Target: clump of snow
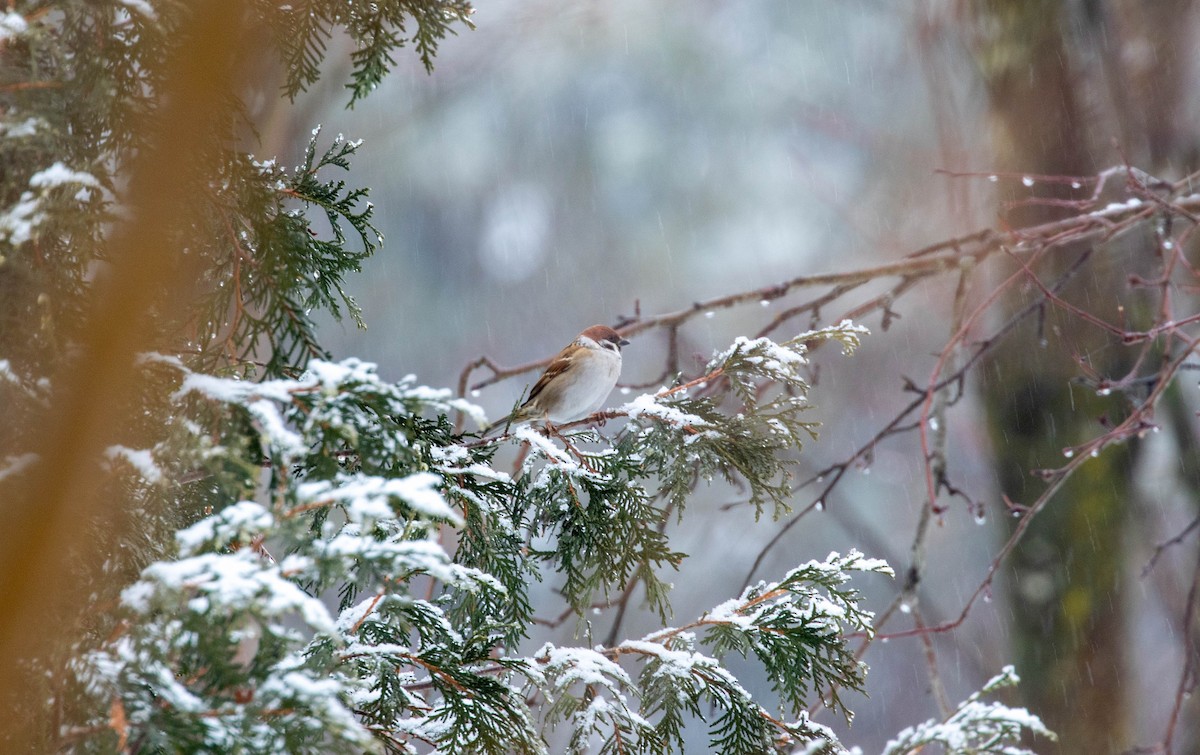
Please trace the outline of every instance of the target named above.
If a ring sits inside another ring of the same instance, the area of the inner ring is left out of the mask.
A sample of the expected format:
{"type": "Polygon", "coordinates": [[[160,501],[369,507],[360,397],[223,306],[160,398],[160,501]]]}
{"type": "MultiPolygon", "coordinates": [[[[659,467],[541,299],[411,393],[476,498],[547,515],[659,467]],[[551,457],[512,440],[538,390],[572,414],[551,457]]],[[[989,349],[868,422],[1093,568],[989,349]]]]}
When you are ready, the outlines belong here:
{"type": "Polygon", "coordinates": [[[372,383],[378,380],[376,375],[377,365],[354,358],[350,358],[338,363],[321,360],[313,360],[308,364],[305,374],[300,380],[306,382],[315,381],[328,396],[337,392],[340,387],[350,383],[372,383]],[[304,381],[307,377],[311,381],[304,381]]]}
{"type": "Polygon", "coordinates": [[[19,475],[39,460],[40,456],[35,453],[26,453],[18,456],[10,456],[5,458],[0,469],[0,481],[12,476],[19,475]]]}
{"type": "Polygon", "coordinates": [[[138,13],[148,20],[156,20],[157,14],[155,10],[148,0],[119,0],[120,3],[129,9],[138,13]]]}
{"type": "Polygon", "coordinates": [[[801,343],[816,339],[827,340],[831,338],[840,342],[843,348],[843,354],[850,354],[861,345],[862,336],[870,335],[869,328],[857,324],[846,318],[834,326],[806,332],[797,336],[793,341],[801,343]]]}
{"type": "Polygon", "coordinates": [[[658,397],[651,394],[643,394],[620,408],[631,419],[636,419],[644,415],[678,426],[690,426],[697,427],[709,424],[698,416],[686,413],[675,407],[660,402],[658,397]]]}
{"type": "Polygon", "coordinates": [[[100,187],[99,181],[89,173],[73,170],[67,167],[61,162],[56,162],[49,167],[35,173],[29,180],[29,186],[33,188],[48,189],[70,183],[80,184],[96,188],[100,187]]]}
{"type": "Polygon", "coordinates": [[[306,384],[299,381],[282,379],[257,382],[247,381],[234,378],[222,378],[201,373],[189,373],[172,398],[180,399],[190,393],[197,393],[209,399],[225,403],[242,404],[252,398],[262,398],[280,402],[290,402],[292,392],[306,388],[310,388],[312,384],[306,384]]]}
{"type": "Polygon", "coordinates": [[[529,425],[522,425],[515,428],[512,433],[513,437],[520,441],[527,443],[536,451],[549,460],[565,470],[572,470],[580,467],[565,449],[561,449],[546,436],[529,425]]]}
{"type": "Polygon", "coordinates": [[[260,161],[252,157],[250,163],[264,175],[270,175],[278,170],[276,159],[269,159],[264,161],[260,161]]]}
{"type": "Polygon", "coordinates": [[[136,362],[138,366],[143,366],[149,364],[164,364],[186,372],[187,368],[179,357],[172,355],[166,355],[159,352],[142,352],[137,355],[136,362]]]}
{"type": "Polygon", "coordinates": [[[448,411],[458,411],[470,418],[481,428],[488,426],[486,415],[481,407],[464,399],[455,397],[450,389],[437,389],[426,386],[414,385],[416,378],[410,374],[400,381],[401,385],[405,390],[406,396],[448,411]]]}
{"type": "MultiPolygon", "coordinates": [[[[393,573],[420,572],[445,583],[469,591],[474,591],[483,587],[502,593],[506,590],[499,581],[482,571],[452,563],[442,546],[431,540],[406,539],[410,534],[381,539],[360,532],[357,525],[350,524],[329,539],[315,542],[313,548],[319,556],[327,558],[340,558],[351,562],[360,560],[371,561],[393,573]]],[[[354,568],[361,568],[361,564],[354,564],[354,568]]]]}
{"type": "Polygon", "coordinates": [[[42,378],[34,381],[19,374],[14,370],[10,361],[5,359],[0,359],[0,381],[8,382],[19,389],[29,397],[47,406],[47,394],[49,387],[49,380],[42,378]]]}
{"type": "Polygon", "coordinates": [[[70,169],[61,162],[56,162],[50,166],[33,174],[28,185],[37,192],[24,191],[16,203],[0,214],[0,239],[6,239],[15,247],[32,239],[36,230],[46,219],[46,213],[42,206],[43,201],[51,190],[69,184],[81,185],[86,191],[76,192],[76,201],[85,201],[90,198],[91,191],[102,191],[100,183],[92,174],[70,169]]]}
{"type": "Polygon", "coordinates": [[[188,604],[190,608],[230,613],[251,611],[271,618],[297,613],[312,629],[329,634],[335,633],[334,621],[321,601],[307,594],[296,584],[281,576],[278,567],[264,562],[261,556],[247,548],[228,554],[207,553],[174,561],[165,561],[152,564],[143,571],[141,580],[122,592],[122,601],[132,610],[143,614],[153,610],[156,594],[187,593],[207,598],[202,602],[188,604]]]}
{"type": "Polygon", "coordinates": [[[246,408],[254,420],[255,425],[259,431],[265,444],[281,453],[285,459],[301,457],[307,452],[307,446],[302,436],[290,429],[276,405],[267,399],[252,401],[246,408]]]}
{"type": "MultiPolygon", "coordinates": [[[[715,659],[689,650],[673,650],[658,642],[642,640],[626,640],[619,645],[619,649],[653,657],[660,661],[655,675],[685,678],[692,676],[697,668],[709,671],[720,666],[715,659]]],[[[684,640],[692,640],[690,633],[685,633],[684,640]]]]}
{"type": "Polygon", "coordinates": [[[753,617],[742,612],[746,605],[746,600],[739,598],[735,598],[726,601],[709,610],[703,617],[704,621],[732,625],[747,631],[753,627],[753,617]]]}
{"type": "MultiPolygon", "coordinates": [[[[779,582],[763,582],[749,587],[737,598],[723,602],[703,615],[701,623],[731,626],[745,632],[761,631],[764,618],[775,621],[782,615],[790,616],[789,621],[802,622],[812,627],[841,632],[844,623],[870,633],[872,613],[860,609],[852,594],[824,594],[814,583],[830,586],[845,583],[851,578],[849,572],[860,571],[893,575],[892,569],[883,560],[867,558],[853,549],[845,557],[834,552],[824,561],[811,561],[793,569],[779,582]]],[[[663,635],[661,631],[646,638],[652,641],[663,635]]]]}
{"type": "Polygon", "coordinates": [[[920,749],[930,744],[939,744],[948,752],[975,752],[987,747],[989,751],[1002,752],[1008,755],[1034,755],[1033,751],[1019,746],[1025,731],[1053,740],[1057,738],[1037,716],[1022,708],[1012,708],[998,702],[982,702],[981,696],[998,688],[1016,685],[1020,681],[1012,666],[1006,666],[979,691],[962,702],[951,716],[944,720],[933,719],[903,730],[885,746],[883,755],[899,755],[920,749]]]}
{"type": "Polygon", "coordinates": [[[429,450],[436,469],[447,474],[454,475],[468,474],[486,479],[504,482],[511,482],[511,476],[504,472],[482,463],[463,463],[469,461],[470,456],[467,448],[458,445],[432,446],[429,450]]]}
{"type": "Polygon", "coordinates": [[[23,192],[15,205],[0,214],[0,239],[6,239],[14,246],[18,246],[27,242],[33,237],[34,230],[44,221],[45,215],[41,209],[41,200],[29,192],[23,192]]]}
{"type": "Polygon", "coordinates": [[[338,502],[345,506],[348,519],[359,524],[394,518],[395,514],[390,503],[392,499],[399,499],[416,512],[432,518],[443,519],[460,526],[463,520],[449,505],[438,489],[441,479],[437,474],[422,472],[402,478],[394,479],[358,474],[335,481],[324,481],[302,484],[297,491],[301,499],[310,501],[327,500],[338,502]]]}
{"type": "Polygon", "coordinates": [[[626,672],[616,663],[600,653],[586,648],[565,648],[546,643],[532,658],[544,667],[545,674],[554,678],[556,688],[563,690],[575,684],[601,686],[614,689],[614,680],[621,685],[631,685],[632,681],[626,672]]]}
{"type": "Polygon", "coordinates": [[[765,336],[755,339],[738,336],[730,347],[715,356],[710,364],[721,365],[736,355],[745,355],[741,357],[748,362],[761,365],[766,372],[786,372],[790,374],[794,369],[807,363],[804,346],[790,347],[781,346],[765,336]]]}
{"type": "Polygon", "coordinates": [[[592,731],[597,729],[598,722],[612,717],[614,710],[615,706],[604,696],[600,694],[595,694],[588,703],[586,707],[576,713],[573,718],[573,727],[575,731],[592,731]]]}
{"type": "Polygon", "coordinates": [[[890,576],[894,576],[894,571],[884,559],[869,558],[855,549],[851,549],[844,557],[835,551],[831,552],[823,562],[811,561],[799,568],[821,569],[830,574],[847,571],[857,571],[881,573],[890,576]]]}
{"type": "Polygon", "coordinates": [[[349,734],[363,748],[369,747],[375,740],[371,734],[342,702],[341,695],[346,689],[341,679],[314,678],[310,670],[304,669],[270,676],[256,691],[256,697],[264,707],[277,710],[312,708],[321,718],[325,726],[336,729],[340,734],[349,734]]]}
{"type": "Polygon", "coordinates": [[[266,532],[274,526],[275,520],[271,513],[259,504],[251,501],[242,501],[227,507],[218,513],[211,515],[176,533],[176,540],[183,554],[192,555],[207,547],[215,549],[223,548],[235,542],[248,542],[258,535],[266,532]]]}
{"type": "Polygon", "coordinates": [[[6,42],[10,39],[24,33],[28,28],[28,24],[23,16],[11,10],[0,15],[0,45],[6,42]]]}
{"type": "MultiPolygon", "coordinates": [[[[331,397],[343,392],[360,390],[383,396],[392,401],[406,404],[414,402],[438,412],[460,411],[482,425],[486,424],[484,413],[478,406],[456,397],[447,389],[436,389],[415,384],[415,377],[410,375],[393,385],[379,379],[375,363],[350,358],[337,363],[316,359],[311,361],[299,380],[281,379],[258,382],[187,372],[181,386],[173,396],[176,400],[193,393],[214,401],[245,406],[255,400],[266,400],[289,405],[297,394],[318,392],[331,397]]],[[[273,434],[282,440],[287,440],[286,436],[273,434]]],[[[263,416],[264,421],[273,420],[268,416],[263,416]]],[[[269,430],[279,430],[273,424],[269,430]]]]}
{"type": "Polygon", "coordinates": [[[358,626],[373,613],[379,610],[392,600],[398,600],[397,596],[380,592],[342,610],[336,621],[336,625],[340,634],[348,634],[354,627],[358,626]]]}
{"type": "Polygon", "coordinates": [[[39,128],[43,127],[45,123],[42,119],[35,117],[31,117],[19,122],[10,123],[4,122],[0,122],[0,136],[8,138],[22,138],[36,135],[39,128]]]}
{"type": "Polygon", "coordinates": [[[147,449],[133,449],[120,445],[112,445],[105,450],[105,455],[110,461],[123,460],[135,468],[144,479],[151,484],[155,484],[161,481],[163,477],[162,471],[154,460],[152,452],[147,449]]]}

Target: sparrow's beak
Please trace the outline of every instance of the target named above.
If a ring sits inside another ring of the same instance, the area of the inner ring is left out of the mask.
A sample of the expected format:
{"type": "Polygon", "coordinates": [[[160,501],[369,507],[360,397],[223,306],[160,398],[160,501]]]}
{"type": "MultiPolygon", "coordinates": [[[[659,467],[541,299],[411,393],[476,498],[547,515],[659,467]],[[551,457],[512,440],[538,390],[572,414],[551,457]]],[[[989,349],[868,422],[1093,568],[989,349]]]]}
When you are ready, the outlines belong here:
{"type": "Polygon", "coordinates": [[[629,345],[630,343],[631,342],[625,339],[622,339],[618,341],[619,346],[623,347],[629,345]]]}

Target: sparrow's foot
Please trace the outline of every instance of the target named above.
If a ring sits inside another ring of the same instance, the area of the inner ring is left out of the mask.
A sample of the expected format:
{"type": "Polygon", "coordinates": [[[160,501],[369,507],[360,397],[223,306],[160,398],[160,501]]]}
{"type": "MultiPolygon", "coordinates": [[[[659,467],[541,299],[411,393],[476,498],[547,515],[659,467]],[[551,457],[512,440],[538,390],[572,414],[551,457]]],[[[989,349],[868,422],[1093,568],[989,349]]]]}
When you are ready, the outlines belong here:
{"type": "Polygon", "coordinates": [[[590,472],[596,473],[596,471],[580,451],[563,435],[558,430],[551,422],[547,421],[545,425],[548,434],[552,435],[562,441],[567,450],[576,456],[582,466],[590,472]]]}

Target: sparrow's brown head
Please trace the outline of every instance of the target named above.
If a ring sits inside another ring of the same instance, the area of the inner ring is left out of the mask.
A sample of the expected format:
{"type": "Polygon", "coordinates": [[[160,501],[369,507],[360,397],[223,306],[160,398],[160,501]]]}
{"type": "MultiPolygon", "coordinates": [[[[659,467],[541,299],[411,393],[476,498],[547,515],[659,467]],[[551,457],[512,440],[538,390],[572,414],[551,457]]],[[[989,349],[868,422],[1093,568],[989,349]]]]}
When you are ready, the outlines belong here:
{"type": "Polygon", "coordinates": [[[613,345],[609,348],[615,348],[618,352],[621,346],[628,345],[629,341],[622,338],[619,333],[610,327],[603,325],[594,325],[584,330],[580,335],[591,339],[602,346],[608,343],[613,345]]]}

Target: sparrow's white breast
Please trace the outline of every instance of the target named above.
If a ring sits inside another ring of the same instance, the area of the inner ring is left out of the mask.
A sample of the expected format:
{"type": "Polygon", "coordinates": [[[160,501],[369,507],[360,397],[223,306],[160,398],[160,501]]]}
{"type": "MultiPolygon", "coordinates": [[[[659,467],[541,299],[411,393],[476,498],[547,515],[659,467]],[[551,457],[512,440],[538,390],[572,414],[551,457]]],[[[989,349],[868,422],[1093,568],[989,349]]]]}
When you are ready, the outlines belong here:
{"type": "Polygon", "coordinates": [[[573,370],[572,379],[565,385],[561,401],[548,412],[548,417],[551,422],[558,424],[578,420],[596,411],[602,406],[616,384],[621,368],[621,357],[619,353],[603,348],[588,348],[587,357],[577,370],[573,370]]]}

